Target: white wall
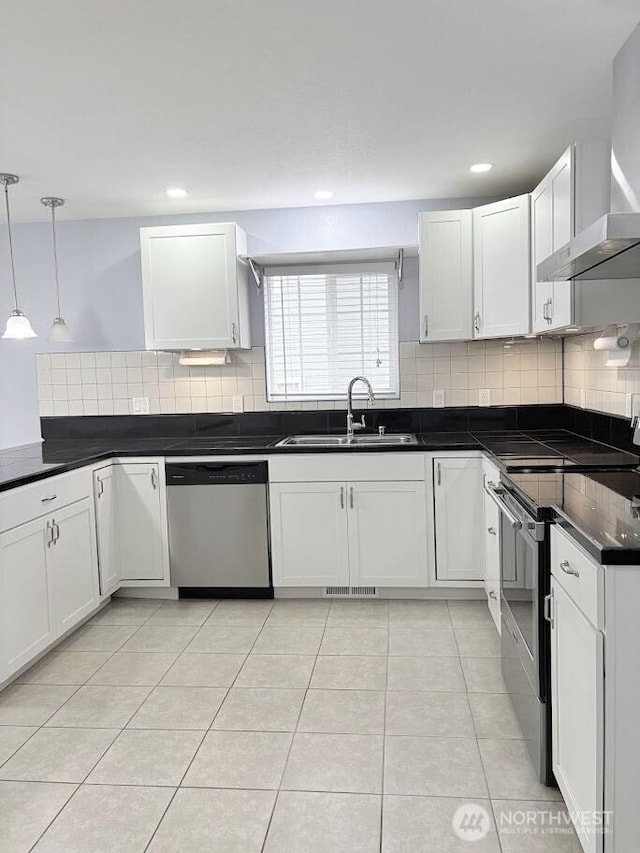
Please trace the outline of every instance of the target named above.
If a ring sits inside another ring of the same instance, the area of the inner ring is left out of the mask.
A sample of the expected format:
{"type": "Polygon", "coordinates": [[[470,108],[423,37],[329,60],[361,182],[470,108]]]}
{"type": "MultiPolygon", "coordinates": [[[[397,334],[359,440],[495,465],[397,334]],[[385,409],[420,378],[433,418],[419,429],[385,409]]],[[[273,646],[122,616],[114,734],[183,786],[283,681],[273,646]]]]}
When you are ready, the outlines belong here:
{"type": "MultiPolygon", "coordinates": [[[[482,203],[479,199],[443,199],[356,205],[245,211],[177,216],[60,222],[58,234],[63,314],[76,337],[70,345],[49,345],[45,338],[54,313],[50,226],[46,223],[17,224],[14,229],[15,256],[21,306],[41,337],[33,342],[0,341],[0,448],[38,441],[40,435],[35,364],[35,352],[119,351],[144,349],[138,229],[144,225],[214,221],[236,221],[247,231],[249,252],[318,250],[416,243],[419,211],[469,206],[482,203]]],[[[417,261],[406,263],[406,280],[400,295],[400,331],[402,340],[416,340],[418,335],[417,261]]],[[[5,233],[0,234],[0,282],[0,322],[12,309],[5,233]]],[[[261,301],[255,291],[252,306],[252,330],[255,344],[261,344],[264,338],[261,301]]],[[[73,199],[66,201],[71,213],[73,199]]]]}

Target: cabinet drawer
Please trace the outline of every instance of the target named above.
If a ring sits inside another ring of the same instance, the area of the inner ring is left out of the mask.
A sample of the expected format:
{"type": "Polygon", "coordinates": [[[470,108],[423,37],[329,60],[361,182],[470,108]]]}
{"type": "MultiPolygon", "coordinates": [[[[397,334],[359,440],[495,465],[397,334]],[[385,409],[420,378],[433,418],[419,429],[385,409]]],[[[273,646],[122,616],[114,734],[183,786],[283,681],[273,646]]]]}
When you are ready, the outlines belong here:
{"type": "Polygon", "coordinates": [[[64,506],[75,502],[92,494],[92,473],[88,467],[53,477],[3,493],[0,497],[0,531],[8,530],[33,519],[53,512],[64,506]]]}
{"type": "Polygon", "coordinates": [[[281,456],[274,456],[269,459],[269,482],[336,482],[351,481],[355,482],[370,481],[424,481],[424,455],[418,452],[404,453],[351,453],[347,453],[281,456]]]}
{"type": "Polygon", "coordinates": [[[595,627],[604,628],[604,583],[602,567],[596,563],[558,526],[551,526],[551,573],[562,586],[574,602],[595,627]]]}

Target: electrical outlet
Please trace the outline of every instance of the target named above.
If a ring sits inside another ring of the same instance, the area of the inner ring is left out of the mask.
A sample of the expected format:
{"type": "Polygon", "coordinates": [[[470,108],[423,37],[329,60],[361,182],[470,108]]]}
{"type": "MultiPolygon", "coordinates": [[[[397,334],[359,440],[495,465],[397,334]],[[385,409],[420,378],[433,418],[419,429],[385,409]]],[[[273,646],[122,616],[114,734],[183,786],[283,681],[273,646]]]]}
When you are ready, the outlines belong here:
{"type": "Polygon", "coordinates": [[[586,389],[582,388],[584,389],[580,389],[580,405],[582,408],[586,408],[586,389]]]}
{"type": "Polygon", "coordinates": [[[132,404],[133,414],[150,414],[149,397],[133,397],[132,400],[132,404]]]}
{"type": "Polygon", "coordinates": [[[629,393],[625,395],[625,417],[632,418],[634,413],[633,410],[633,395],[629,393]]]}
{"type": "Polygon", "coordinates": [[[445,406],[444,394],[444,390],[433,390],[433,408],[440,408],[445,406]]]}
{"type": "Polygon", "coordinates": [[[479,389],[479,406],[490,406],[490,389],[479,389]]]}
{"type": "Polygon", "coordinates": [[[232,413],[240,413],[244,412],[244,403],[242,395],[233,395],[232,402],[232,413]]]}

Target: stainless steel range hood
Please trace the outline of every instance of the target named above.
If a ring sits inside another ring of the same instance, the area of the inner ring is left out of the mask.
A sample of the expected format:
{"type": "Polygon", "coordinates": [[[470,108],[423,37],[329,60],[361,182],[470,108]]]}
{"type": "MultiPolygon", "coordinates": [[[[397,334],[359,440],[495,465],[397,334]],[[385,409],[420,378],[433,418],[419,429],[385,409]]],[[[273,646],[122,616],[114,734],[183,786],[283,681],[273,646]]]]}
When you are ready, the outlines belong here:
{"type": "Polygon", "coordinates": [[[537,281],[640,279],[640,24],[621,48],[613,63],[613,105],[610,212],[579,233],[566,245],[537,265],[537,281]]]}
{"type": "Polygon", "coordinates": [[[537,265],[537,281],[595,280],[640,278],[640,211],[628,213],[611,213],[602,217],[581,232],[567,244],[537,265]]]}

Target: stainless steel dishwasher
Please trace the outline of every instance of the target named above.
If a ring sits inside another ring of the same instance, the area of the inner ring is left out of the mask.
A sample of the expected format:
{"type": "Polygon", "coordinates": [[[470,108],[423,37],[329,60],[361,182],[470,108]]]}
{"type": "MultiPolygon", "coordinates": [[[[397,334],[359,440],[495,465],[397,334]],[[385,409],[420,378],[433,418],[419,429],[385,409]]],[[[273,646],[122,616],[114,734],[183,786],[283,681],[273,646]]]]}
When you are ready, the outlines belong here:
{"type": "Polygon", "coordinates": [[[168,509],[171,586],[178,586],[180,597],[236,597],[273,598],[270,564],[268,526],[267,462],[167,462],[166,469],[168,509]]]}

